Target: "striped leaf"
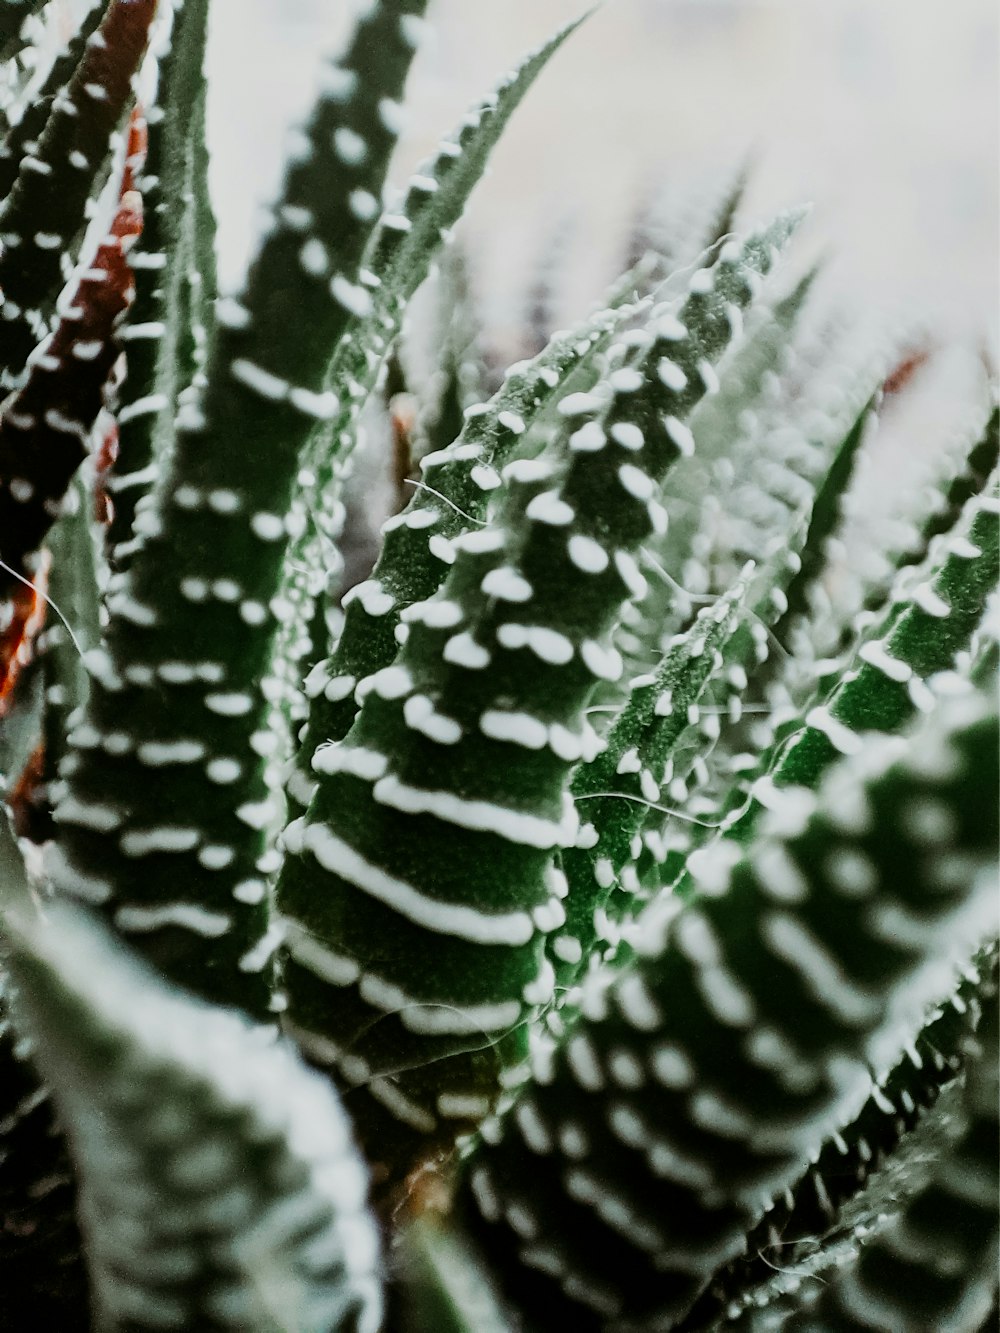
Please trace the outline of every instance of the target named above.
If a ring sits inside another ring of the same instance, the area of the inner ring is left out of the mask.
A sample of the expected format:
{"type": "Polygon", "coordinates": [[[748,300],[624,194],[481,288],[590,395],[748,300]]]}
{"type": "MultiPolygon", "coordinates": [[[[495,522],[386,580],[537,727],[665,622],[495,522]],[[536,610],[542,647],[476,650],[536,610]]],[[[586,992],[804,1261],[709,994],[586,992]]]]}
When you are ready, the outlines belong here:
{"type": "Polygon", "coordinates": [[[584,821],[585,845],[564,849],[560,863],[568,883],[565,924],[553,933],[548,944],[559,984],[567,985],[583,966],[600,962],[601,947],[617,945],[622,922],[637,914],[641,898],[636,868],[638,837],[650,804],[661,801],[661,787],[672,779],[674,752],[687,731],[699,722],[699,700],[709,683],[724,665],[724,650],[746,608],[747,580],[742,581],[711,607],[703,610],[690,630],[676,638],[655,673],[631,680],[629,699],[612,725],[599,754],[577,767],[570,788],[584,821]]]}
{"type": "Polygon", "coordinates": [[[176,441],[137,519],[138,544],[128,568],[111,579],[104,649],[88,661],[92,676],[88,705],[72,734],[51,873],[59,892],[92,903],[168,975],[196,990],[264,1016],[271,1002],[270,964],[277,937],[268,927],[265,878],[277,859],[266,843],[278,810],[264,773],[272,744],[264,684],[271,642],[282,605],[277,599],[286,535],[284,521],[301,448],[315,421],[332,407],[322,380],[333,346],[346,329],[358,265],[371,224],[354,216],[349,199],[356,189],[380,191],[395,136],[395,107],[412,57],[410,21],[423,9],[424,0],[384,0],[365,12],[342,61],[327,66],[321,94],[288,173],[274,222],[249,273],[242,300],[219,305],[202,384],[184,393],[175,419],[176,441]],[[163,689],[169,689],[170,710],[157,706],[163,689]]]}
{"type": "Polygon", "coordinates": [[[612,371],[601,392],[565,394],[556,406],[562,429],[539,457],[509,463],[490,525],[440,547],[436,555],[451,567],[438,595],[410,609],[408,634],[393,664],[361,682],[362,707],[346,739],[316,755],[319,786],[304,823],[285,834],[286,860],[277,892],[291,955],[285,968],[289,1030],[348,1087],[364,1141],[394,1176],[488,1107],[503,1066],[521,1057],[528,1018],[552,997],[554,971],[544,955],[544,936],[563,919],[564,876],[553,867],[553,852],[576,842],[580,824],[567,788],[569,772],[589,744],[584,711],[596,682],[617,674],[622,664],[607,642],[621,608],[639,581],[633,553],[661,519],[657,488],[676,457],[691,445],[685,419],[713,381],[711,368],[798,219],[784,215],[770,227],[723,246],[713,267],[696,271],[679,306],[656,309],[647,329],[628,339],[631,362],[612,371]],[[685,367],[685,388],[671,388],[663,363],[685,367]]]}
{"type": "Polygon", "coordinates": [[[857,1116],[829,1138],[803,1178],[774,1203],[748,1237],[746,1253],[718,1274],[685,1322],[698,1329],[725,1314],[732,1321],[740,1310],[771,1309],[775,1269],[793,1275],[804,1270],[813,1273],[824,1249],[832,1251],[840,1244],[851,1217],[866,1210],[864,1195],[859,1194],[882,1169],[897,1170],[896,1163],[912,1154],[913,1130],[926,1122],[928,1109],[956,1091],[957,1076],[965,1070],[985,1004],[992,1002],[997,987],[997,951],[995,942],[966,972],[954,993],[946,997],[888,1074],[877,1081],[857,1116]]]}
{"type": "MultiPolygon", "coordinates": [[[[103,7],[99,0],[92,0],[80,26],[70,37],[65,46],[56,56],[49,72],[37,93],[21,110],[21,117],[11,124],[7,114],[8,123],[0,147],[0,199],[6,199],[15,184],[22,159],[34,150],[37,140],[44,131],[52,101],[69,81],[84,53],[87,41],[102,19],[103,7]]],[[[0,7],[0,22],[4,10],[0,7]]]]}
{"type": "Polygon", "coordinates": [[[390,665],[405,634],[408,609],[434,595],[449,572],[450,541],[484,523],[490,499],[501,484],[501,471],[522,448],[528,426],[567,390],[569,382],[606,350],[612,335],[637,317],[643,306],[628,305],[604,310],[570,332],[556,336],[537,357],[510,370],[501,389],[487,403],[468,409],[462,429],[454,443],[421,459],[421,480],[404,511],[383,524],[381,552],[371,578],[344,598],[345,620],[333,655],[313,668],[304,686],[311,701],[308,726],[298,749],[297,766],[287,791],[293,807],[304,810],[315,786],[309,768],[318,746],[345,738],[359,707],[354,693],[359,681],[390,665]]]}
{"type": "Polygon", "coordinates": [[[163,984],[83,908],[62,904],[47,909],[45,925],[24,917],[13,922],[9,959],[15,1022],[31,1036],[33,1055],[54,1093],[80,1178],[80,1223],[86,1240],[95,1322],[100,1328],[140,1330],[183,1327],[269,1333],[281,1326],[322,1333],[334,1327],[374,1333],[380,1322],[378,1238],[365,1206],[366,1173],[352,1146],[346,1118],[330,1089],[273,1036],[233,1012],[211,1007],[163,984]]]}
{"type": "MultiPolygon", "coordinates": [[[[582,17],[564,26],[548,41],[529,54],[485,99],[473,105],[453,132],[444,138],[434,156],[418,167],[398,208],[379,217],[361,267],[362,284],[355,296],[353,317],[328,369],[326,382],[340,397],[330,420],[318,428],[309,448],[298,507],[311,517],[292,546],[283,596],[297,609],[281,639],[286,654],[310,620],[312,601],[308,572],[326,565],[341,524],[340,473],[354,444],[358,415],[370,395],[387,352],[398,335],[408,303],[422,283],[464,210],[508,121],[549,59],[582,21],[582,17]]],[[[355,191],[350,204],[360,217],[377,218],[380,204],[370,191],[355,191]]],[[[326,642],[310,645],[306,671],[326,652],[326,642]]],[[[336,595],[335,568],[327,569],[327,595],[336,595]]],[[[289,683],[293,698],[298,681],[289,683]]],[[[295,652],[292,661],[301,661],[301,652],[295,652]]]]}
{"type": "Polygon", "coordinates": [[[95,190],[108,153],[111,135],[119,127],[131,98],[132,78],[144,50],[157,0],[112,0],[98,29],[91,36],[71,81],[55,99],[35,150],[21,159],[13,188],[0,207],[0,230],[3,234],[0,273],[4,317],[0,324],[0,382],[9,389],[22,383],[28,356],[47,334],[65,278],[64,264],[75,262],[75,247],[81,234],[85,203],[95,190]]]}
{"type": "Polygon", "coordinates": [[[680,912],[652,907],[634,966],[596,981],[585,995],[580,1018],[556,1049],[537,1056],[533,1078],[501,1121],[489,1123],[462,1176],[464,1216],[485,1260],[531,1322],[543,1309],[582,1330],[649,1321],[666,1329],[681,1320],[720,1266],[743,1251],[748,1231],[871,1087],[866,1063],[900,1042],[900,1014],[926,992],[916,981],[929,960],[959,956],[996,917],[990,873],[998,842],[996,700],[972,696],[944,705],[914,733],[909,746],[875,737],[831,774],[820,792],[785,808],[747,851],[719,867],[714,893],[680,912]],[[934,809],[940,818],[924,821],[913,812],[934,809]]]}
{"type": "Polygon", "coordinates": [[[930,699],[927,682],[935,673],[952,670],[958,653],[967,650],[997,583],[1000,508],[993,492],[969,500],[958,529],[938,538],[923,567],[902,579],[892,606],[879,624],[871,628],[833,690],[785,727],[769,749],[756,757],[752,771],[726,794],[727,808],[714,823],[721,826],[719,845],[708,856],[705,870],[698,849],[711,838],[712,829],[689,828],[687,840],[687,878],[683,892],[696,891],[703,870],[711,881],[715,860],[730,846],[750,840],[762,811],[772,799],[781,802],[780,788],[814,786],[837,757],[861,746],[859,733],[870,729],[890,733],[903,728],[930,699]]]}
{"type": "Polygon", "coordinates": [[[203,351],[211,316],[206,305],[215,294],[213,245],[214,223],[207,195],[207,163],[204,139],[204,62],[209,0],[187,0],[175,10],[165,49],[157,52],[157,92],[147,114],[147,149],[135,182],[144,202],[144,231],[129,256],[135,284],[135,298],[120,333],[126,357],[125,380],[117,398],[118,457],[107,484],[113,507],[106,542],[114,568],[125,569],[131,557],[132,526],[138,502],[150,490],[172,438],[178,392],[189,387],[203,351]],[[188,289],[193,284],[199,287],[198,310],[192,310],[188,289]]]}
{"type": "Polygon", "coordinates": [[[1000,553],[1000,501],[995,474],[986,494],[974,496],[967,504],[957,529],[940,537],[925,566],[902,584],[899,599],[858,650],[854,666],[845,675],[826,703],[820,704],[807,716],[805,726],[785,744],[772,770],[773,784],[813,785],[821,772],[837,755],[857,743],[848,738],[862,729],[890,732],[902,726],[929,698],[924,682],[936,672],[951,669],[958,652],[967,647],[985,611],[987,599],[996,586],[1000,553]]]}
{"type": "Polygon", "coordinates": [[[891,1220],[862,1245],[855,1263],[844,1266],[801,1302],[806,1307],[775,1327],[790,1331],[811,1329],[867,1330],[873,1327],[895,1333],[922,1333],[926,1330],[947,1330],[951,1333],[978,1333],[991,1313],[997,1282],[998,1213],[1000,1209],[998,1142],[1000,1138],[997,1052],[1000,1039],[995,987],[981,1024],[979,1056],[970,1062],[958,1125],[952,1128],[952,1139],[935,1161],[928,1181],[891,1220]]]}
{"type": "MultiPolygon", "coordinates": [[[[118,353],[113,336],[115,321],[127,305],[129,282],[124,250],[140,224],[130,197],[125,197],[90,269],[82,276],[56,330],[31,359],[23,386],[7,399],[0,414],[0,557],[7,568],[0,573],[0,601],[7,603],[15,620],[29,613],[33,590],[24,582],[35,574],[38,551],[58,514],[66,492],[89,447],[91,431],[104,400],[105,384],[118,353]]],[[[11,663],[0,658],[0,688],[11,663]]]]}

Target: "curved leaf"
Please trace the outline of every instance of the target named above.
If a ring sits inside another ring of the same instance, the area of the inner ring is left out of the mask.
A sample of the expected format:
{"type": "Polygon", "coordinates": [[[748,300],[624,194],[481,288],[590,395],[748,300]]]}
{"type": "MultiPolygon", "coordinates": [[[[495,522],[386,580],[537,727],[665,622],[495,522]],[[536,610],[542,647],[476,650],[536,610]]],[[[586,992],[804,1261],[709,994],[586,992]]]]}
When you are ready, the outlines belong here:
{"type": "Polygon", "coordinates": [[[163,984],[83,909],[60,903],[47,909],[44,923],[21,917],[13,925],[9,959],[15,1017],[33,1039],[33,1056],[52,1088],[79,1173],[80,1208],[97,1322],[101,1328],[134,1330],[178,1327],[270,1333],[281,1326],[321,1333],[335,1327],[375,1333],[380,1323],[377,1232],[365,1209],[366,1173],[351,1144],[346,1118],[324,1080],[304,1068],[270,1030],[255,1027],[234,1012],[215,1009],[163,984]]]}

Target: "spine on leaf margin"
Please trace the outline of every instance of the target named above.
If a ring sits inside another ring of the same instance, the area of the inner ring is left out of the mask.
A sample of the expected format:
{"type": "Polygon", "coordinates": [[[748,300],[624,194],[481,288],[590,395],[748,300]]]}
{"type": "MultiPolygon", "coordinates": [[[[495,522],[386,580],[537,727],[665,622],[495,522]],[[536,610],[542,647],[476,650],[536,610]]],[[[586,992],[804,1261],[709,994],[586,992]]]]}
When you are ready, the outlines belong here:
{"type": "Polygon", "coordinates": [[[214,292],[214,260],[209,259],[214,236],[203,144],[204,58],[208,19],[208,0],[187,0],[175,10],[165,50],[158,52],[156,95],[148,114],[146,158],[136,184],[143,197],[145,218],[142,237],[129,257],[135,280],[135,299],[121,332],[128,370],[117,400],[118,458],[107,483],[113,506],[106,541],[112,566],[123,570],[134,552],[132,526],[138,503],[150,490],[170,443],[179,392],[189,386],[194,374],[190,344],[192,324],[207,324],[207,312],[194,313],[184,295],[189,268],[195,268],[210,297],[214,292]]]}
{"type": "Polygon", "coordinates": [[[858,1333],[871,1327],[873,1313],[882,1327],[903,1333],[922,1333],[928,1329],[948,1329],[950,1333],[973,1333],[986,1328],[997,1285],[997,1230],[1000,1126],[998,1122],[998,1046],[1000,1042],[996,987],[985,1006],[978,1040],[979,1050],[969,1063],[957,1134],[934,1166],[930,1180],[881,1231],[862,1245],[857,1261],[838,1272],[800,1303],[804,1307],[776,1328],[798,1333],[819,1329],[858,1333]]]}
{"type": "Polygon", "coordinates": [[[745,1249],[746,1237],[773,1199],[794,1182],[871,1083],[868,1065],[880,1048],[900,1046],[898,1005],[927,961],[972,951],[992,914],[989,868],[996,855],[996,702],[974,694],[943,706],[914,732],[908,747],[877,736],[830,775],[820,792],[788,803],[749,850],[719,869],[715,894],[677,912],[675,904],[654,905],[643,922],[641,954],[627,970],[606,974],[585,990],[580,1017],[554,1051],[538,1051],[532,1083],[518,1094],[502,1120],[488,1122],[465,1167],[459,1200],[488,1270],[500,1278],[528,1320],[558,1308],[575,1329],[596,1330],[611,1320],[668,1327],[681,1320],[718,1269],[745,1249]],[[908,814],[928,801],[949,814],[933,831],[908,814]],[[860,897],[855,886],[862,871],[870,891],[860,897]]]}
{"type": "Polygon", "coordinates": [[[696,892],[702,875],[711,883],[720,857],[724,861],[734,845],[748,842],[764,809],[787,786],[814,787],[834,759],[860,748],[862,731],[897,732],[933,700],[927,682],[935,674],[953,669],[957,655],[967,649],[983,619],[990,598],[996,587],[1000,552],[1000,508],[994,479],[983,494],[968,500],[957,528],[936,538],[924,566],[904,572],[889,609],[878,624],[871,629],[832,690],[786,728],[758,762],[749,780],[749,794],[734,798],[722,820],[720,837],[710,844],[711,830],[690,829],[686,868],[678,892],[696,892]]]}
{"type": "Polygon", "coordinates": [[[0,324],[0,381],[8,388],[22,384],[28,357],[48,331],[65,278],[64,264],[72,264],[86,203],[105,164],[112,134],[119,126],[131,96],[132,78],[143,52],[157,0],[112,0],[99,28],[91,36],[70,85],[55,98],[36,150],[21,160],[15,185],[0,207],[0,230],[3,234],[0,273],[4,317],[0,324]]]}
{"type": "Polygon", "coordinates": [[[570,984],[581,968],[599,959],[594,950],[600,937],[611,947],[617,944],[620,922],[634,911],[633,899],[639,892],[636,843],[650,804],[661,800],[661,786],[671,780],[673,752],[685,733],[699,722],[698,700],[724,663],[724,651],[738,624],[748,588],[744,579],[732,592],[701,612],[691,630],[675,639],[656,673],[632,680],[629,698],[612,727],[600,753],[577,768],[570,789],[593,833],[586,839],[590,846],[564,849],[560,863],[567,880],[566,921],[551,937],[548,945],[559,986],[570,984]]]}
{"type": "Polygon", "coordinates": [[[749,1309],[758,1304],[757,1293],[772,1282],[776,1267],[794,1279],[799,1259],[810,1260],[822,1246],[837,1237],[846,1205],[859,1203],[858,1195],[908,1138],[947,1089],[955,1090],[956,1078],[968,1067],[970,1054],[978,1050],[984,1008],[994,1001],[998,980],[995,940],[966,970],[954,994],[944,999],[889,1073],[877,1082],[857,1117],[830,1137],[801,1181],[775,1202],[748,1237],[746,1253],[718,1274],[682,1324],[685,1331],[709,1327],[726,1312],[732,1320],[740,1307],[749,1309]]]}
{"type": "Polygon", "coordinates": [[[219,304],[202,384],[185,392],[176,416],[173,447],[141,512],[140,538],[128,569],[111,580],[104,650],[88,659],[92,678],[88,706],[72,734],[51,873],[58,890],[94,904],[168,975],[213,998],[264,1015],[271,1001],[270,960],[277,939],[267,923],[265,875],[275,866],[265,851],[265,832],[276,816],[263,772],[273,739],[265,727],[268,705],[262,684],[280,605],[276,599],[286,538],[284,520],[301,449],[315,422],[337,406],[323,387],[324,369],[358,299],[357,268],[371,225],[351,209],[356,191],[380,193],[395,135],[395,108],[413,55],[411,23],[426,0],[382,0],[362,17],[344,60],[326,67],[322,92],[287,176],[273,226],[250,270],[242,300],[219,304]],[[170,710],[157,706],[164,688],[170,691],[170,710]]]}
{"type": "Polygon", "coordinates": [[[305,685],[311,702],[307,729],[299,746],[293,780],[289,784],[290,802],[304,810],[315,785],[308,768],[319,745],[344,739],[359,708],[354,692],[359,681],[391,663],[404,636],[407,608],[435,594],[448,572],[449,542],[484,521],[490,498],[501,483],[500,471],[523,444],[527,427],[547,403],[557,401],[569,377],[606,347],[613,333],[640,314],[641,305],[603,311],[568,334],[558,336],[531,362],[511,369],[502,388],[488,403],[469,409],[461,434],[449,447],[424,457],[421,464],[422,481],[403,512],[384,524],[382,550],[370,580],[354,587],[344,599],[345,623],[332,657],[314,667],[305,685]]]}
{"type": "Polygon", "coordinates": [[[347,1118],[324,1079],[307,1070],[271,1028],[256,1027],[237,1013],[204,1004],[166,984],[133,956],[86,910],[59,902],[48,907],[44,925],[18,914],[7,916],[12,1003],[18,1027],[31,1035],[38,1067],[52,1089],[73,1154],[93,1297],[95,1327],[118,1329],[189,1328],[267,1333],[280,1326],[306,1330],[348,1329],[376,1333],[381,1313],[378,1237],[366,1205],[366,1171],[351,1141],[347,1118]]]}
{"type": "Polygon", "coordinates": [[[656,491],[675,458],[692,444],[685,418],[715,380],[712,368],[799,219],[790,214],[744,240],[723,246],[714,265],[693,274],[683,303],[656,311],[648,328],[628,337],[632,362],[612,371],[604,393],[564,395],[557,406],[562,428],[540,457],[510,463],[489,526],[443,545],[437,557],[452,565],[439,593],[409,610],[409,633],[393,664],[361,683],[362,707],[345,741],[322,752],[319,786],[304,823],[289,837],[277,902],[298,943],[287,962],[288,1020],[298,1039],[348,1087],[371,1153],[395,1177],[488,1108],[503,1066],[521,1058],[529,1017],[553,997],[554,973],[544,954],[544,935],[562,923],[565,880],[552,863],[555,849],[576,843],[580,825],[567,790],[568,773],[588,745],[584,710],[596,681],[618,675],[622,663],[607,641],[623,603],[641,581],[632,552],[664,518],[656,491]],[[664,366],[685,366],[682,391],[664,366]]]}
{"type": "MultiPolygon", "coordinates": [[[[398,208],[380,217],[363,257],[356,308],[328,369],[326,380],[342,397],[331,418],[317,428],[308,448],[303,476],[311,479],[296,490],[295,511],[305,519],[286,561],[284,594],[293,611],[279,637],[278,660],[285,659],[287,707],[292,712],[302,678],[327,651],[326,614],[336,596],[339,567],[335,546],[342,520],[341,483],[355,440],[358,416],[375,385],[382,364],[400,329],[406,308],[459,219],[509,119],[545,65],[582,20],[569,23],[523,60],[486,99],[473,106],[453,133],[445,137],[436,154],[418,167],[398,208]],[[319,592],[317,614],[307,571],[324,570],[326,587],[319,592]]],[[[375,217],[379,207],[373,195],[358,194],[351,199],[359,215],[375,217]]]]}

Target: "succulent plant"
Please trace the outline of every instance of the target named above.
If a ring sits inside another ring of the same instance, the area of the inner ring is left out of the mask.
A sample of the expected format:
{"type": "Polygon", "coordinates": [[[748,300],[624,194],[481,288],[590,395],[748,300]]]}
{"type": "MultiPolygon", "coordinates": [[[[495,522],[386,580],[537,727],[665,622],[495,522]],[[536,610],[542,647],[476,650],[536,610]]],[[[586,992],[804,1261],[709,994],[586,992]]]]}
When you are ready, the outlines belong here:
{"type": "Polygon", "coordinates": [[[864,336],[817,294],[817,273],[783,260],[803,212],[743,229],[737,189],[666,227],[576,327],[553,333],[487,395],[464,261],[448,257],[451,233],[510,115],[576,23],[531,54],[462,120],[397,199],[384,184],[427,0],[368,0],[343,55],[328,64],[240,296],[219,296],[207,170],[204,62],[209,0],[113,0],[85,5],[65,48],[34,56],[46,5],[3,0],[0,55],[8,63],[0,236],[0,763],[7,817],[1,823],[0,1323],[12,1329],[464,1330],[977,1329],[987,1326],[997,1284],[997,406],[988,382],[923,484],[908,485],[875,550],[849,539],[871,435],[907,350],[893,335],[864,336]],[[360,550],[358,497],[344,507],[364,422],[370,444],[394,438],[395,498],[371,575],[344,591],[342,552],[360,550]],[[407,307],[435,266],[446,274],[439,314],[422,335],[407,307]],[[421,335],[436,347],[437,373],[422,383],[408,351],[421,335]]]}

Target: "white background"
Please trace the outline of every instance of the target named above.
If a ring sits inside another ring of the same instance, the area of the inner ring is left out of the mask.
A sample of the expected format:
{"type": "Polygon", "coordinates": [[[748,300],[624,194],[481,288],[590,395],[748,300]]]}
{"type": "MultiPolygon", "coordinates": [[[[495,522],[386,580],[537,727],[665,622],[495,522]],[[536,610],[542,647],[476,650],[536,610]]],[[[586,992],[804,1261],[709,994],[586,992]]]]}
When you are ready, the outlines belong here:
{"type": "MultiPolygon", "coordinates": [[[[838,279],[869,308],[889,302],[923,314],[936,332],[997,343],[997,142],[998,8],[991,0],[718,0],[609,0],[556,56],[518,112],[495,156],[493,171],[475,195],[463,232],[477,257],[487,316],[500,345],[519,317],[515,299],[530,286],[547,242],[561,234],[566,242],[565,318],[581,311],[616,268],[624,222],[659,185],[697,184],[735,167],[750,149],[757,159],[746,211],[754,217],[805,198],[815,202],[811,243],[831,250],[838,279]]],[[[214,0],[210,68],[214,88],[210,111],[223,279],[235,282],[251,242],[255,204],[275,194],[285,127],[308,106],[317,60],[341,41],[354,6],[349,0],[214,0]]],[[[582,0],[431,0],[430,33],[410,80],[411,119],[392,176],[397,183],[518,56],[580,10],[582,0]]]]}

